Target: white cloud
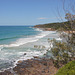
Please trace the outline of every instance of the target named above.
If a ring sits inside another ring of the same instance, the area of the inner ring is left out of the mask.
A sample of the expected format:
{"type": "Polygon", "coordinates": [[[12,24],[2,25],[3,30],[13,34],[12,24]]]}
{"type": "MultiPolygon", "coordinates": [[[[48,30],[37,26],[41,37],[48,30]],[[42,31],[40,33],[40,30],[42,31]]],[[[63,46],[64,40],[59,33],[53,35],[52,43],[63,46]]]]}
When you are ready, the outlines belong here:
{"type": "Polygon", "coordinates": [[[42,18],[37,18],[38,20],[47,19],[49,18],[40,17],[42,18]]]}
{"type": "Polygon", "coordinates": [[[39,19],[37,20],[49,19],[62,19],[60,18],[64,19],[64,17],[55,17],[47,18],[41,17],[36,19],[39,19]]]}

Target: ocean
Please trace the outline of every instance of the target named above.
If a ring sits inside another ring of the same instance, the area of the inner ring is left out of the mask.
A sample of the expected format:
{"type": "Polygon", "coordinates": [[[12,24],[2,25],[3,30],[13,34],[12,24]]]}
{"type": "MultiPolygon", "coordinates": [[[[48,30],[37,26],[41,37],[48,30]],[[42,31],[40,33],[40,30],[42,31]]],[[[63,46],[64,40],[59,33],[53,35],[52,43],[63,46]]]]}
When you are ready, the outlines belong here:
{"type": "Polygon", "coordinates": [[[0,71],[2,71],[6,69],[11,68],[15,66],[16,66],[17,61],[21,60],[25,60],[33,58],[34,56],[38,56],[42,57],[44,53],[45,55],[46,51],[46,50],[49,46],[48,42],[48,38],[52,39],[54,38],[58,40],[60,40],[59,35],[56,31],[43,31],[37,28],[34,28],[30,26],[0,26],[0,71]],[[42,46],[42,45],[46,47],[45,49],[37,48],[34,47],[35,45],[42,46]]]}

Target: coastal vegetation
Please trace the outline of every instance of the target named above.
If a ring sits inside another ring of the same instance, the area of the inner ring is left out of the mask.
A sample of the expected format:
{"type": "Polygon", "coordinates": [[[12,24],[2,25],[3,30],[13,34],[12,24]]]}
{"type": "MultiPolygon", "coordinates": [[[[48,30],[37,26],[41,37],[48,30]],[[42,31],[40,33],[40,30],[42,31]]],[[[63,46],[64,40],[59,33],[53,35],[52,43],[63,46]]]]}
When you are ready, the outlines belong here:
{"type": "MultiPolygon", "coordinates": [[[[58,23],[60,22],[55,23],[51,23],[39,25],[38,25],[33,26],[36,28],[51,28],[55,30],[57,30],[61,28],[63,28],[66,32],[66,30],[70,30],[70,22],[68,21],[64,22],[62,22],[58,23]],[[68,29],[65,28],[68,27],[68,29]],[[65,27],[65,25],[66,25],[66,26],[65,27]]],[[[75,26],[74,29],[72,30],[75,30],[75,26]]]]}
{"type": "Polygon", "coordinates": [[[54,66],[58,68],[62,66],[62,64],[66,66],[62,67],[64,68],[59,69],[58,73],[55,75],[75,75],[75,15],[73,15],[70,13],[66,13],[65,18],[66,20],[67,18],[67,22],[64,22],[62,28],[61,27],[61,26],[57,29],[59,33],[60,31],[60,35],[63,40],[65,40],[65,42],[61,41],[57,41],[54,39],[52,40],[53,44],[53,48],[51,48],[51,52],[53,56],[52,58],[56,61],[52,62],[54,63],[54,66]],[[66,29],[67,33],[63,33],[66,29]],[[68,64],[66,65],[64,64],[68,64]]]}
{"type": "Polygon", "coordinates": [[[58,68],[62,68],[60,69],[59,69],[58,73],[55,75],[75,75],[75,60],[74,62],[75,58],[75,15],[71,13],[67,13],[65,14],[65,18],[67,21],[66,22],[56,23],[52,23],[40,25],[33,26],[36,28],[50,28],[59,32],[57,33],[60,33],[60,37],[62,38],[62,41],[58,41],[54,39],[52,40],[48,39],[48,42],[53,44],[53,45],[52,49],[51,46],[50,49],[46,50],[48,51],[47,54],[48,52],[52,53],[52,55],[51,59],[53,59],[54,66],[58,68]],[[63,67],[61,66],[66,65],[63,67]],[[50,50],[51,48],[51,51],[48,50],[50,50]]]}
{"type": "Polygon", "coordinates": [[[52,23],[44,24],[36,25],[33,27],[38,28],[50,28],[56,30],[71,31],[69,30],[74,31],[75,31],[75,15],[70,13],[66,13],[65,15],[65,19],[68,20],[66,22],[62,22],[52,23]]]}
{"type": "Polygon", "coordinates": [[[69,63],[64,66],[60,69],[58,71],[55,75],[75,75],[75,61],[70,61],[69,63]]]}
{"type": "MultiPolygon", "coordinates": [[[[64,22],[62,22],[52,23],[44,24],[36,25],[33,27],[38,28],[50,28],[56,30],[58,30],[62,28],[63,29],[65,30],[63,31],[70,30],[71,26],[70,28],[70,22],[68,21],[64,22]],[[68,30],[67,28],[68,26],[68,30]]],[[[75,30],[75,26],[74,25],[73,30],[75,30]]],[[[74,23],[75,23],[75,22],[74,21],[74,23]]]]}

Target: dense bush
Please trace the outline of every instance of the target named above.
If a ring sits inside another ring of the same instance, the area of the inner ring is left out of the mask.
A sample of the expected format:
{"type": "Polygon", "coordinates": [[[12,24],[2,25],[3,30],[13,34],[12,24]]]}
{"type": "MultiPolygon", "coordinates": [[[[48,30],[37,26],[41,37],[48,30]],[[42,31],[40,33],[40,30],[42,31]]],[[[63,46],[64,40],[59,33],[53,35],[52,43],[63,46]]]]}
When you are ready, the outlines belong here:
{"type": "Polygon", "coordinates": [[[75,75],[75,61],[72,61],[68,63],[60,69],[58,71],[55,75],[75,75]]]}
{"type": "MultiPolygon", "coordinates": [[[[65,30],[70,30],[71,26],[70,27],[70,22],[68,20],[67,22],[63,22],[59,23],[60,22],[55,23],[51,23],[39,25],[35,25],[34,27],[43,28],[51,28],[57,30],[63,28],[65,30]],[[67,27],[68,27],[68,28],[67,29],[67,27]]],[[[74,29],[75,31],[75,27],[74,25],[74,29]]]]}

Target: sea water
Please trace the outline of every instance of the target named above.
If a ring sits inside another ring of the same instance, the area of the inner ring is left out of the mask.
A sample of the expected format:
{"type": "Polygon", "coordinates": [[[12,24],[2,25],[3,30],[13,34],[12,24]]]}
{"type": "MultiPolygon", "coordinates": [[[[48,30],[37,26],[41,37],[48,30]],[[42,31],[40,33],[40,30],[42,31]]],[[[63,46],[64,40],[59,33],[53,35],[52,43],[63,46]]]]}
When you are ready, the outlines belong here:
{"type": "Polygon", "coordinates": [[[43,31],[37,28],[34,28],[30,26],[0,26],[0,71],[1,71],[8,68],[15,66],[18,60],[25,60],[33,58],[35,56],[42,56],[45,52],[46,54],[46,50],[49,46],[47,38],[48,40],[48,38],[52,39],[54,38],[59,39],[59,36],[57,35],[60,35],[55,32],[57,31],[43,31]],[[34,45],[40,45],[38,46],[42,45],[46,47],[47,48],[43,49],[34,48],[34,45]]]}

